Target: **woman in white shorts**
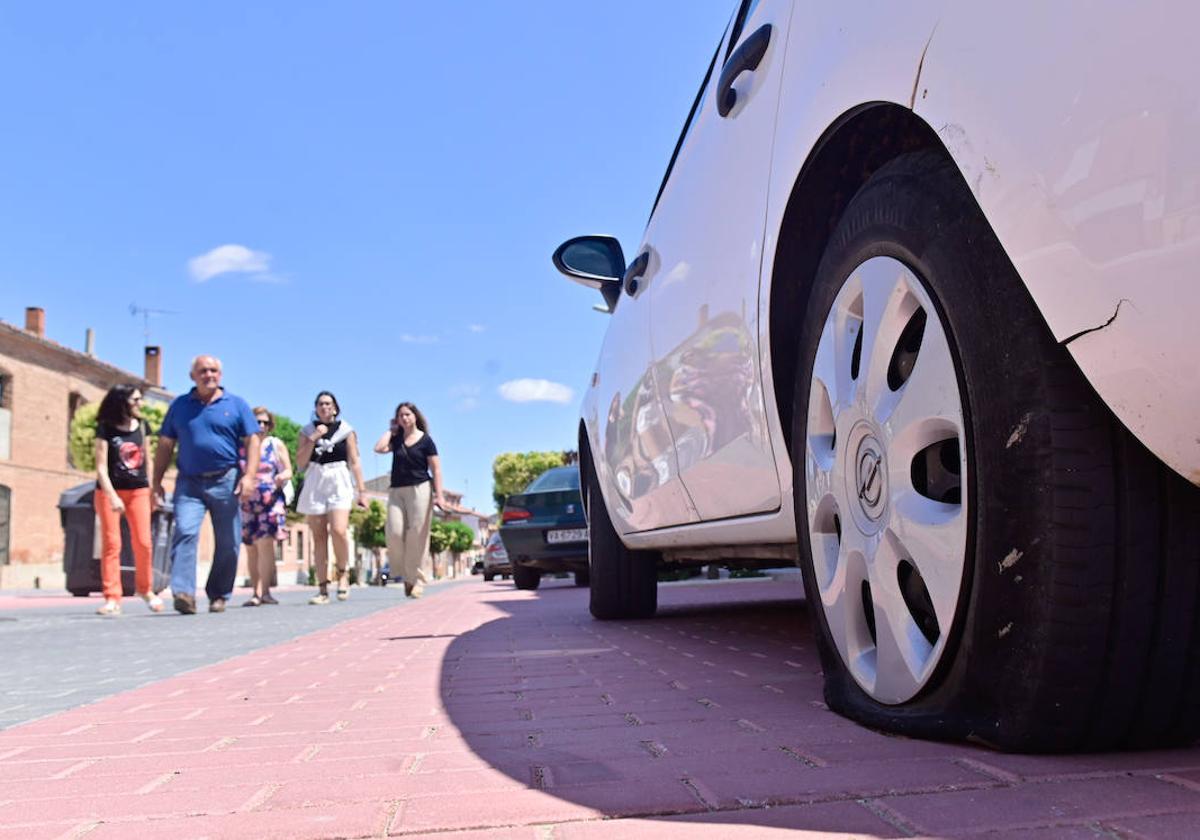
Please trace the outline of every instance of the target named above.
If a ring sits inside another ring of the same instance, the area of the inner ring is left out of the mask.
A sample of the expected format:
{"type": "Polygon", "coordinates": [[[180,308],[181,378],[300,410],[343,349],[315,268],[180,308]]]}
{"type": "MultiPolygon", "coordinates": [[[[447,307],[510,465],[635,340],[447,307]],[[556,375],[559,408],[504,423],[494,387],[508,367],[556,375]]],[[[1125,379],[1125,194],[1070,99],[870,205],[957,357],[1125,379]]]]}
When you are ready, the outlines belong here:
{"type": "Polygon", "coordinates": [[[350,594],[345,578],[349,554],[348,526],[350,510],[355,503],[365,507],[364,485],[355,430],[345,421],[340,419],[340,408],[332,392],[322,391],[316,397],[313,421],[302,429],[297,451],[298,466],[305,471],[304,482],[297,505],[298,512],[304,514],[314,537],[314,555],[319,591],[308,603],[316,605],[329,603],[328,584],[328,542],[331,535],[337,569],[337,599],[346,600],[350,594]]]}

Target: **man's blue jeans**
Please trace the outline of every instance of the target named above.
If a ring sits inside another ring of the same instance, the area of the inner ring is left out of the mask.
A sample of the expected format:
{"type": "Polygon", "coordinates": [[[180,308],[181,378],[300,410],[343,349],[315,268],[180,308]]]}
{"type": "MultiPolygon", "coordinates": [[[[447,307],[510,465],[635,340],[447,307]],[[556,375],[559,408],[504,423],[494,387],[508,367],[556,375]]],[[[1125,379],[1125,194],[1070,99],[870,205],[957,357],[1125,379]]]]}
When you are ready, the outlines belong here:
{"type": "Polygon", "coordinates": [[[208,477],[179,474],[173,497],[175,527],[171,550],[172,564],[171,587],[174,594],[193,594],[195,590],[198,542],[201,526],[206,512],[211,514],[216,546],[211,570],[205,588],[207,596],[211,600],[230,597],[235,583],[241,533],[241,502],[234,493],[238,478],[238,469],[232,466],[227,472],[208,477]]]}

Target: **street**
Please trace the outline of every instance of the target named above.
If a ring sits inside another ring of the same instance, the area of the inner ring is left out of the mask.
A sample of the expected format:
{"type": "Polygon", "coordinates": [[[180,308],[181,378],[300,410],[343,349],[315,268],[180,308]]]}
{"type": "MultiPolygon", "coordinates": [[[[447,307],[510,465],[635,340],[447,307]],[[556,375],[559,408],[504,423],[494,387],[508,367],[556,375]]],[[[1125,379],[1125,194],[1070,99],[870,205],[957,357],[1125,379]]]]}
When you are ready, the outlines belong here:
{"type": "Polygon", "coordinates": [[[168,597],[165,612],[153,615],[139,599],[125,598],[120,619],[104,619],[93,614],[100,602],[99,596],[87,599],[41,594],[29,597],[0,596],[0,641],[7,652],[0,666],[0,728],[44,716],[274,644],[405,601],[402,588],[354,587],[352,600],[320,609],[307,606],[310,589],[279,590],[280,606],[240,609],[249,591],[239,591],[224,615],[209,615],[202,592],[196,616],[180,616],[172,608],[168,597]]]}
{"type": "Polygon", "coordinates": [[[830,714],[821,701],[821,676],[797,581],[753,579],[661,585],[659,618],[636,622],[596,622],[587,614],[587,590],[549,579],[538,592],[517,592],[509,582],[476,580],[432,587],[426,599],[406,602],[396,591],[356,588],[348,604],[301,608],[307,591],[284,592],[283,606],[192,617],[144,616],[132,600],[119,621],[91,617],[96,600],[4,610],[6,638],[38,631],[41,650],[8,641],[5,706],[10,728],[0,734],[0,777],[7,782],[0,812],[0,838],[373,837],[407,835],[453,838],[764,837],[802,829],[822,836],[1181,837],[1200,827],[1200,749],[1104,755],[1006,756],[980,747],[916,741],[879,734],[830,714]],[[50,716],[11,727],[31,715],[30,705],[50,716]],[[80,704],[140,682],[141,686],[85,705],[80,704]]]}

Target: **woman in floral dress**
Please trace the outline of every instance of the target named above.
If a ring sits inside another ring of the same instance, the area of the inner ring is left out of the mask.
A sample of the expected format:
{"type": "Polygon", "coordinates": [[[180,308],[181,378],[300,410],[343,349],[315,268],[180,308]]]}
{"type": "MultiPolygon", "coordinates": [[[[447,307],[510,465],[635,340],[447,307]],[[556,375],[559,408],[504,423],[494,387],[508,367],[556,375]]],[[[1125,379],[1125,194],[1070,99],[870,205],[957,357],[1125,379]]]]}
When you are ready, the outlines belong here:
{"type": "MultiPolygon", "coordinates": [[[[242,605],[249,607],[279,603],[269,592],[274,570],[276,544],[287,538],[285,488],[292,479],[292,468],[289,454],[285,444],[271,433],[275,426],[273,415],[264,407],[260,406],[253,409],[259,428],[258,433],[261,443],[256,492],[242,501],[242,519],[243,543],[247,546],[248,566],[254,595],[242,605]]],[[[243,453],[242,470],[246,466],[243,453]]]]}

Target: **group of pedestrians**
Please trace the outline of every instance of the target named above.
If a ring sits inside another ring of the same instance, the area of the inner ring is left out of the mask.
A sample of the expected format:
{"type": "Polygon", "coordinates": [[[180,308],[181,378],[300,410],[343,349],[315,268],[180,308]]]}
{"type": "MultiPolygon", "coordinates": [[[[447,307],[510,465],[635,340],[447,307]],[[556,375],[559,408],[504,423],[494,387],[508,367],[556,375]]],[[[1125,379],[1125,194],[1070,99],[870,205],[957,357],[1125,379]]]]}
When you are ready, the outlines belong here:
{"type": "MultiPolygon", "coordinates": [[[[151,589],[151,511],[165,501],[164,479],[173,457],[177,457],[177,473],[172,497],[175,525],[171,548],[171,588],[175,610],[194,615],[199,532],[206,512],[211,516],[215,543],[213,561],[205,586],[209,613],[225,612],[236,580],[239,543],[246,545],[253,595],[243,605],[253,607],[278,603],[270,592],[276,544],[286,538],[293,468],[286,445],[274,434],[274,415],[263,405],[252,409],[246,401],[221,387],[222,365],[216,357],[205,355],[194,359],[190,375],[195,387],[172,402],[163,421],[150,475],[148,433],[141,411],[144,396],[136,386],[116,385],[106,395],[98,411],[96,438],[97,487],[95,504],[101,527],[101,573],[104,602],[98,612],[112,617],[121,613],[121,516],[127,519],[135,562],[135,589],[153,612],[162,612],[165,604],[151,589]]],[[[295,460],[305,479],[295,509],[305,516],[313,537],[318,590],[308,602],[314,605],[330,604],[329,543],[334,549],[336,598],[348,599],[349,515],[353,505],[366,506],[365,489],[355,429],[343,418],[335,395],[322,390],[315,400],[312,420],[301,431],[295,460]]],[[[422,567],[427,556],[433,505],[445,507],[439,456],[423,415],[411,402],[402,402],[373,450],[393,457],[386,526],[388,555],[393,572],[402,576],[407,597],[420,597],[425,582],[422,567]]]]}

